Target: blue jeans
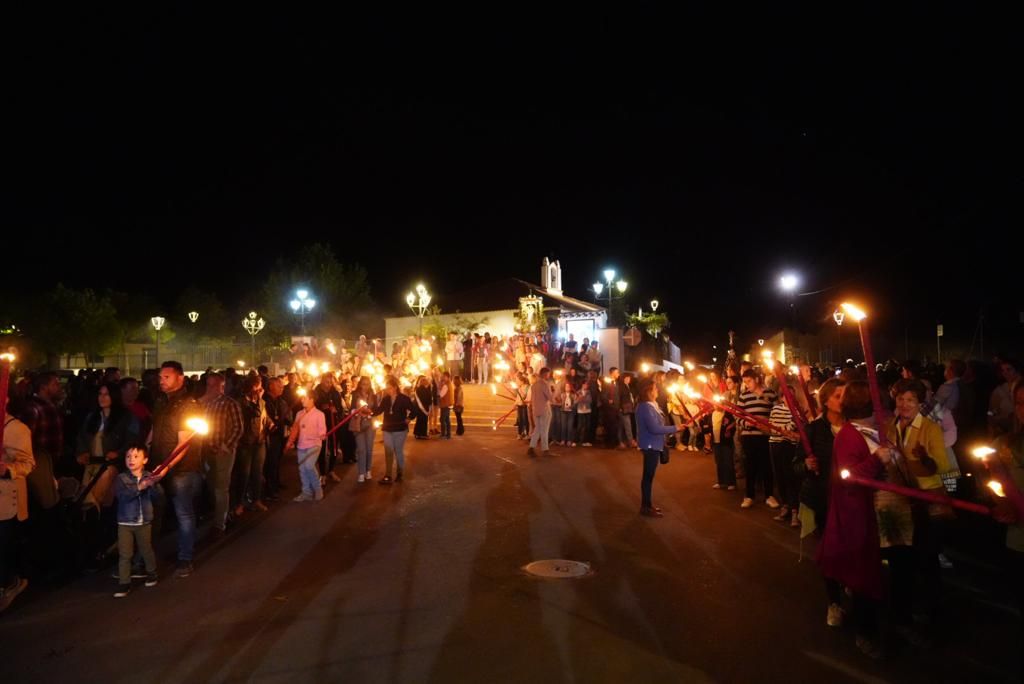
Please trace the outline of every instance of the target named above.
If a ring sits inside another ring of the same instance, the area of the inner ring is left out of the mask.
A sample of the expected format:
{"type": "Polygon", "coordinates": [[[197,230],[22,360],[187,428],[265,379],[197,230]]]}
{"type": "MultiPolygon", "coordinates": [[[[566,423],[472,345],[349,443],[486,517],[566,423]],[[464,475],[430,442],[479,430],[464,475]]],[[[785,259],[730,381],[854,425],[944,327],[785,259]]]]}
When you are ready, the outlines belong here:
{"type": "Polygon", "coordinates": [[[530,431],[529,424],[528,406],[524,405],[516,406],[517,410],[517,431],[519,436],[528,436],[530,431]]]}
{"type": "Polygon", "coordinates": [[[393,461],[397,459],[397,473],[400,474],[404,471],[404,446],[408,435],[407,431],[386,432],[386,430],[383,434],[386,464],[386,474],[389,478],[392,473],[392,469],[393,461]]]}
{"type": "Polygon", "coordinates": [[[353,433],[355,438],[356,446],[357,466],[359,473],[364,474],[371,472],[374,437],[375,432],[372,428],[362,431],[353,433]]]}
{"type": "Polygon", "coordinates": [[[169,481],[171,498],[178,524],[178,561],[192,562],[196,537],[196,517],[194,501],[200,494],[202,483],[202,476],[197,472],[172,473],[169,481]]]}
{"type": "Polygon", "coordinates": [[[554,442],[560,442],[561,438],[563,418],[563,410],[559,407],[552,406],[552,416],[551,425],[549,433],[549,441],[554,442]]]}
{"type": "Polygon", "coordinates": [[[322,489],[320,484],[319,473],[317,469],[317,458],[321,449],[321,445],[317,445],[303,450],[298,450],[298,466],[302,491],[302,495],[312,498],[319,494],[322,495],[322,489]]]}
{"type": "Polygon", "coordinates": [[[572,410],[563,410],[562,415],[562,432],[559,440],[567,444],[575,443],[576,412],[572,410]]]}
{"type": "Polygon", "coordinates": [[[576,441],[580,443],[590,442],[590,429],[591,413],[577,413],[577,430],[579,434],[579,438],[576,441]]]}
{"type": "Polygon", "coordinates": [[[440,423],[441,425],[441,437],[451,438],[451,407],[441,407],[440,423]]]}
{"type": "Polygon", "coordinates": [[[632,424],[633,414],[631,413],[621,413],[619,416],[619,442],[628,446],[634,441],[632,424]]]}
{"type": "Polygon", "coordinates": [[[660,461],[661,453],[660,451],[649,449],[642,450],[643,456],[643,471],[641,483],[641,491],[642,507],[647,508],[652,506],[652,489],[655,472],[660,461]]]}

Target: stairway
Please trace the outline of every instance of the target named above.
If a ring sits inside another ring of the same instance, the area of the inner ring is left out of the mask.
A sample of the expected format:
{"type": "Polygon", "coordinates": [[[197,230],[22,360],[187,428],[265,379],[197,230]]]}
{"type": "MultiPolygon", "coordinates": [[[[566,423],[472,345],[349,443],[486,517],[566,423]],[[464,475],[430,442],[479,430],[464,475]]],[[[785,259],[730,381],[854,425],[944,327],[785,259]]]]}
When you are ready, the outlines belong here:
{"type": "MultiPolygon", "coordinates": [[[[463,420],[466,428],[476,430],[493,428],[493,422],[498,420],[514,406],[512,401],[493,395],[489,385],[463,384],[463,393],[465,405],[463,420]]],[[[503,431],[507,429],[514,432],[515,428],[515,412],[506,418],[499,429],[503,431]]]]}

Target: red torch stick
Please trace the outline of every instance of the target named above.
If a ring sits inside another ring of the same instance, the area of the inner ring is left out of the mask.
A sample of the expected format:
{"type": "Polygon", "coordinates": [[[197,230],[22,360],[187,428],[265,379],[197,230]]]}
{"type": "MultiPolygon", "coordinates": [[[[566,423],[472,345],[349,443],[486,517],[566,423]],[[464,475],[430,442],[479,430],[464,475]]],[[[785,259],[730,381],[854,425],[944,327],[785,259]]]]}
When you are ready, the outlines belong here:
{"type": "Polygon", "coordinates": [[[940,494],[909,487],[871,479],[851,474],[848,470],[843,470],[841,474],[842,480],[847,483],[860,485],[879,490],[887,491],[927,502],[941,504],[983,515],[991,515],[991,509],[982,505],[951,498],[940,494]]]}
{"type": "MultiPolygon", "coordinates": [[[[786,381],[785,371],[781,364],[772,364],[773,369],[780,386],[786,404],[790,411],[797,429],[805,454],[809,458],[815,458],[806,431],[804,418],[801,412],[791,389],[788,385],[786,381]]],[[[813,472],[818,473],[816,467],[813,472]]]]}

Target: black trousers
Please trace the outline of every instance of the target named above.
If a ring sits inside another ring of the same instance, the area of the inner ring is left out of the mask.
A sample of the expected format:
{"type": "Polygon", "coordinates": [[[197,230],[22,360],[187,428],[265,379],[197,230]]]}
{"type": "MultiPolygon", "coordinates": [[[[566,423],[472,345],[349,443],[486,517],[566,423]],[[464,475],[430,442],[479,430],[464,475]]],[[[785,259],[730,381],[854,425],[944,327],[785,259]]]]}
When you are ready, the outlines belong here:
{"type": "Polygon", "coordinates": [[[285,437],[282,435],[271,435],[268,440],[267,453],[266,459],[264,465],[264,475],[266,483],[267,494],[277,494],[282,488],[280,477],[280,467],[285,444],[285,437]]]}
{"type": "Polygon", "coordinates": [[[755,497],[757,482],[763,483],[765,497],[772,496],[774,487],[773,478],[770,464],[769,439],[767,435],[741,436],[743,449],[746,475],[746,497],[751,499],[755,497]]]}

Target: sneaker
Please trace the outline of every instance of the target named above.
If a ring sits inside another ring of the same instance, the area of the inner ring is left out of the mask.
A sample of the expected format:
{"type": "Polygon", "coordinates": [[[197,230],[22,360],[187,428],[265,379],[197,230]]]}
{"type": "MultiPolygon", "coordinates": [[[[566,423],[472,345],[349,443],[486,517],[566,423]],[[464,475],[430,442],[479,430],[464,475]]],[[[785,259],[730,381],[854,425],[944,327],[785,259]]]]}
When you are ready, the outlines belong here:
{"type": "Polygon", "coordinates": [[[828,606],[826,624],[830,627],[841,627],[843,623],[844,612],[841,606],[836,603],[832,603],[828,606]]]}
{"type": "Polygon", "coordinates": [[[782,506],[778,514],[772,517],[775,520],[780,521],[784,521],[788,520],[790,512],[788,506],[782,506]]]}
{"type": "Polygon", "coordinates": [[[372,473],[369,471],[368,470],[365,474],[365,478],[367,482],[368,482],[372,480],[372,473]]]}
{"type": "Polygon", "coordinates": [[[746,497],[742,500],[741,507],[741,508],[745,508],[744,509],[752,507],[753,503],[752,499],[748,497],[746,497]]]}
{"type": "Polygon", "coordinates": [[[179,561],[174,576],[177,578],[188,578],[194,571],[194,567],[191,561],[179,561]]]}
{"type": "Polygon", "coordinates": [[[146,587],[155,587],[158,583],[158,577],[155,572],[150,574],[146,578],[144,585],[146,587]]]}
{"type": "Polygon", "coordinates": [[[364,483],[366,479],[364,474],[359,474],[357,478],[357,482],[360,483],[364,483]]]}
{"type": "Polygon", "coordinates": [[[942,569],[952,569],[954,566],[950,559],[942,553],[938,553],[938,558],[939,564],[942,569]]]}
{"type": "Polygon", "coordinates": [[[131,584],[125,585],[120,585],[117,591],[113,595],[114,598],[123,598],[128,596],[131,592],[131,584]]]}
{"type": "Polygon", "coordinates": [[[772,496],[768,496],[765,501],[766,505],[773,509],[779,508],[780,506],[779,502],[772,496]]]}
{"type": "Polygon", "coordinates": [[[736,486],[734,485],[729,485],[729,486],[725,488],[729,491],[734,491],[736,490],[736,486]]]}
{"type": "Polygon", "coordinates": [[[333,471],[331,471],[329,475],[330,479],[336,483],[340,483],[341,482],[341,478],[333,471]]]}
{"type": "Polygon", "coordinates": [[[591,447],[593,446],[592,443],[586,442],[582,443],[583,448],[584,447],[591,447]]]}
{"type": "Polygon", "coordinates": [[[324,498],[324,494],[322,489],[317,491],[316,491],[313,498],[313,501],[317,502],[322,500],[324,498]]]}
{"type": "Polygon", "coordinates": [[[302,493],[292,499],[293,502],[302,502],[313,501],[312,497],[306,494],[302,493]]]}
{"type": "Polygon", "coordinates": [[[529,449],[528,447],[527,455],[532,458],[536,458],[537,454],[534,448],[530,447],[529,449]]]}
{"type": "Polygon", "coordinates": [[[572,448],[578,447],[576,442],[572,442],[568,445],[572,448]]]}
{"type": "Polygon", "coordinates": [[[663,513],[660,509],[653,507],[641,507],[640,514],[647,517],[655,517],[659,518],[664,517],[663,513]]]}
{"type": "Polygon", "coordinates": [[[716,483],[711,488],[717,490],[722,488],[721,485],[716,483]]]}
{"type": "Polygon", "coordinates": [[[28,581],[23,578],[17,577],[11,585],[0,589],[0,612],[3,612],[13,601],[28,585],[28,581]]]}
{"type": "Polygon", "coordinates": [[[391,485],[392,483],[392,479],[390,476],[386,475],[379,481],[379,485],[391,485]]]}

